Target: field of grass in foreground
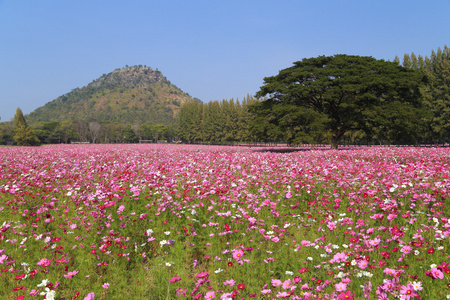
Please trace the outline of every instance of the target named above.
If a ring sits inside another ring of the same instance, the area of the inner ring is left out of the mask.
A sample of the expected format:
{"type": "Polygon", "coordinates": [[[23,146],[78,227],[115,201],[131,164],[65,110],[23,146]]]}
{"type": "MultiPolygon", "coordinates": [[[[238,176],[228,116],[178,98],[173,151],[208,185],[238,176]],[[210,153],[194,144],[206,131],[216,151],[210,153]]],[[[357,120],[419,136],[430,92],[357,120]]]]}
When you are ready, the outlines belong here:
{"type": "Polygon", "coordinates": [[[191,299],[370,299],[446,299],[450,293],[449,209],[450,201],[450,150],[427,148],[373,148],[349,151],[318,151],[283,153],[262,152],[244,148],[171,145],[59,145],[34,148],[0,148],[0,299],[191,299]]]}

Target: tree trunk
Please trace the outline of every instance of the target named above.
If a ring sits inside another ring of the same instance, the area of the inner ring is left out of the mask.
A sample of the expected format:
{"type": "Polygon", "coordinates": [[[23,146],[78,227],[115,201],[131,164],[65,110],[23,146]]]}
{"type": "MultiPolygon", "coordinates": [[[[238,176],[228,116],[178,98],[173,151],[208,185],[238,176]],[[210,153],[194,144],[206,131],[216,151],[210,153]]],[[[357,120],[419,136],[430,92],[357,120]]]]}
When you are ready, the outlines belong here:
{"type": "Polygon", "coordinates": [[[338,142],[340,141],[336,140],[338,139],[332,138],[331,143],[331,149],[336,150],[338,149],[338,142]]]}
{"type": "Polygon", "coordinates": [[[336,133],[332,134],[331,139],[331,149],[337,150],[338,148],[339,141],[341,140],[345,133],[345,131],[341,131],[343,130],[340,131],[336,133]]]}

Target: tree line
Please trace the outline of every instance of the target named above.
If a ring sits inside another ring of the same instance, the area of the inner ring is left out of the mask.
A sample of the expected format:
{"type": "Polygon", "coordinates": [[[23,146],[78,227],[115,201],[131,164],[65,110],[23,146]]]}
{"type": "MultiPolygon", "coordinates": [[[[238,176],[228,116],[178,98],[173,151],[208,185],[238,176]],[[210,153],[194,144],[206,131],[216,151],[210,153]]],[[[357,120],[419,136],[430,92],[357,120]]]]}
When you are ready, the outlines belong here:
{"type": "Polygon", "coordinates": [[[342,55],[304,59],[281,71],[278,75],[265,78],[265,84],[255,96],[247,96],[242,102],[231,100],[213,101],[205,104],[189,103],[181,107],[178,119],[178,136],[183,142],[194,143],[267,142],[271,143],[280,142],[291,144],[331,144],[334,149],[339,144],[437,144],[450,143],[450,49],[446,46],[433,52],[430,57],[417,56],[413,53],[404,55],[402,63],[398,57],[391,62],[365,57],[342,55]]]}
{"type": "MultiPolygon", "coordinates": [[[[430,57],[415,56],[414,52],[404,55],[402,65],[403,67],[416,70],[426,75],[428,79],[428,84],[422,86],[422,100],[427,112],[422,119],[420,131],[421,139],[430,143],[441,143],[444,141],[448,142],[450,138],[450,49],[446,46],[442,49],[438,47],[437,51],[432,50],[430,57]]],[[[395,61],[400,63],[399,57],[395,57],[395,61]]]]}
{"type": "Polygon", "coordinates": [[[81,142],[82,143],[136,143],[141,141],[150,142],[172,141],[176,138],[175,125],[153,124],[130,124],[93,121],[76,121],[68,120],[61,122],[39,122],[32,125],[28,125],[19,107],[12,122],[6,122],[0,125],[0,144],[15,144],[21,146],[33,146],[43,144],[53,144],[81,142]]]}
{"type": "Polygon", "coordinates": [[[242,101],[231,99],[232,100],[213,101],[206,103],[192,102],[184,104],[180,107],[176,129],[177,129],[177,138],[182,141],[188,143],[200,143],[225,144],[233,142],[243,142],[254,141],[256,137],[254,133],[252,120],[253,122],[254,116],[248,107],[258,101],[252,95],[247,95],[242,101]]]}

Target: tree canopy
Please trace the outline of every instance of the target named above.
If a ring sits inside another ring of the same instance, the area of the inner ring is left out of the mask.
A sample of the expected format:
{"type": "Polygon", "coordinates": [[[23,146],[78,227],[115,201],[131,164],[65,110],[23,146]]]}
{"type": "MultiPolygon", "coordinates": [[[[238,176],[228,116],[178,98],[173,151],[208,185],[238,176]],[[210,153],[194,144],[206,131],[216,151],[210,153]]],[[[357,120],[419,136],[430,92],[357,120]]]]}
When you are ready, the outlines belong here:
{"type": "Polygon", "coordinates": [[[296,126],[300,132],[304,132],[305,127],[312,131],[323,128],[331,141],[331,147],[336,149],[339,142],[346,132],[353,130],[368,130],[367,122],[374,118],[373,111],[388,104],[396,102],[391,107],[401,111],[405,109],[409,111],[420,108],[420,86],[427,78],[421,73],[409,68],[405,68],[396,63],[363,56],[336,55],[309,58],[294,62],[293,66],[280,71],[278,75],[264,78],[264,84],[257,93],[255,97],[268,97],[265,101],[256,104],[255,112],[260,115],[264,115],[267,119],[283,120],[285,128],[296,126]]]}

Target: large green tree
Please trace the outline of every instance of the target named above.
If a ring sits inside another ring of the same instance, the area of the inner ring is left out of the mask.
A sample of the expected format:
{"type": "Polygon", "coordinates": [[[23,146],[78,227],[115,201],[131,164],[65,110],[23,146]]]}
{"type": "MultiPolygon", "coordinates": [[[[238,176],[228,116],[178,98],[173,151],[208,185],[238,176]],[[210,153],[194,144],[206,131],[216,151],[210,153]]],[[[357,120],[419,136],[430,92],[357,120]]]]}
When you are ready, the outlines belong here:
{"type": "MultiPolygon", "coordinates": [[[[415,70],[403,67],[394,62],[390,62],[369,57],[341,55],[302,59],[304,60],[295,62],[293,66],[280,71],[278,75],[264,78],[264,84],[257,93],[255,97],[268,97],[264,102],[265,109],[259,111],[267,116],[283,110],[279,107],[291,105],[301,108],[306,111],[310,110],[317,115],[316,120],[321,120],[322,124],[330,138],[331,148],[337,149],[339,142],[347,131],[364,129],[369,116],[366,112],[395,101],[397,106],[403,104],[410,106],[417,107],[421,106],[419,86],[426,78],[423,74],[415,70]]],[[[318,124],[314,124],[314,128],[319,128],[318,124]]]]}
{"type": "Polygon", "coordinates": [[[34,131],[27,123],[20,108],[17,108],[16,113],[13,120],[14,127],[13,134],[13,138],[17,145],[22,146],[32,146],[37,145],[41,142],[37,137],[34,131]]]}

